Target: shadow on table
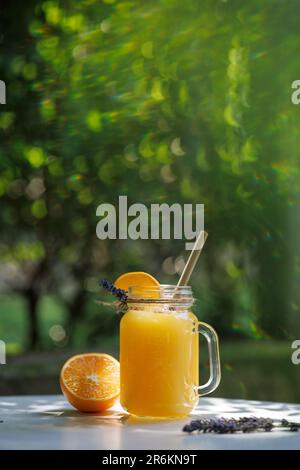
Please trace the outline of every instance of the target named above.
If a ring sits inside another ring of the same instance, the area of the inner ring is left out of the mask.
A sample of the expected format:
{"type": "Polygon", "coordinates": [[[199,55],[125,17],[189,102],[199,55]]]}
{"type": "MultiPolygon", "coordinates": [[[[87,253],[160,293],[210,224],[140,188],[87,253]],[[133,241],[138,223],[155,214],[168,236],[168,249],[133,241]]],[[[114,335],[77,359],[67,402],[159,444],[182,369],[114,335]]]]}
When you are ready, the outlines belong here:
{"type": "Polygon", "coordinates": [[[273,415],[276,413],[285,415],[285,417],[296,416],[300,417],[300,413],[295,411],[295,405],[287,403],[252,401],[248,401],[235,399],[231,401],[227,399],[217,398],[201,398],[196,408],[190,416],[191,419],[195,419],[203,416],[211,417],[224,414],[229,415],[257,415],[259,412],[264,414],[268,413],[273,415]]]}
{"type": "MultiPolygon", "coordinates": [[[[48,400],[46,397],[42,399],[38,398],[22,409],[18,408],[17,412],[25,412],[32,416],[55,417],[60,418],[62,424],[68,421],[68,425],[80,425],[115,424],[117,423],[122,424],[134,425],[141,424],[145,425],[149,424],[153,424],[161,422],[165,423],[172,422],[177,419],[167,419],[141,418],[133,416],[129,414],[120,407],[122,406],[118,403],[112,408],[101,413],[84,413],[76,410],[69,407],[65,400],[61,399],[55,400],[48,400]]],[[[7,406],[7,410],[3,409],[3,411],[9,411],[8,408],[14,406],[15,404],[11,402],[0,402],[0,410],[3,405],[7,406]]]]}
{"type": "Polygon", "coordinates": [[[68,426],[93,426],[111,424],[118,425],[122,425],[127,418],[129,416],[121,410],[117,409],[111,409],[101,413],[86,413],[80,412],[74,409],[67,408],[65,402],[61,402],[63,406],[54,406],[61,404],[53,402],[49,407],[45,406],[36,406],[32,405],[30,413],[35,415],[38,414],[44,416],[56,417],[57,421],[56,425],[62,426],[68,423],[68,426]]]}
{"type": "Polygon", "coordinates": [[[63,399],[54,400],[49,401],[46,397],[42,399],[38,398],[32,401],[32,396],[31,401],[20,407],[17,402],[11,401],[0,400],[0,413],[6,415],[15,415],[24,414],[34,417],[39,416],[45,419],[50,418],[57,418],[57,422],[56,425],[63,426],[68,422],[68,426],[92,426],[102,424],[117,423],[122,424],[129,416],[120,408],[112,409],[108,410],[103,413],[82,413],[69,407],[63,399]]]}

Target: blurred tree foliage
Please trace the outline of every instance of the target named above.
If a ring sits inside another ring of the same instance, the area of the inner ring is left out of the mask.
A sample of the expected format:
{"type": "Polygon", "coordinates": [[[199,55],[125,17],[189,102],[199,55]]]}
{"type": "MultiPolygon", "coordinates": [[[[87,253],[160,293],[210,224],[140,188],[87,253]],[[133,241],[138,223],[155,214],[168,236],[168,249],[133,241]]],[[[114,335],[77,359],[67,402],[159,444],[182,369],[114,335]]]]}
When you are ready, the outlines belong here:
{"type": "MultiPolygon", "coordinates": [[[[128,1],[108,0],[18,1],[1,6],[1,34],[0,77],[7,85],[7,105],[0,108],[1,287],[4,291],[21,293],[27,301],[30,320],[29,347],[39,347],[37,311],[42,294],[52,293],[69,311],[68,335],[71,342],[77,324],[87,322],[86,309],[99,277],[113,278],[121,272],[135,268],[150,271],[164,281],[175,282],[181,255],[185,258],[184,243],[160,241],[99,241],[96,237],[96,207],[103,202],[117,203],[118,195],[127,194],[130,202],[205,203],[205,225],[210,235],[194,284],[203,317],[208,318],[223,335],[239,334],[258,337],[290,337],[298,320],[300,300],[297,287],[300,255],[297,241],[299,193],[299,168],[298,155],[300,112],[290,101],[291,83],[297,76],[296,56],[300,43],[299,31],[300,5],[297,1],[265,0],[246,2],[242,0],[164,0],[128,1]]],[[[98,319],[96,306],[92,328],[95,334],[103,332],[103,320],[98,319]]],[[[117,327],[114,318],[106,329],[117,327]]]]}

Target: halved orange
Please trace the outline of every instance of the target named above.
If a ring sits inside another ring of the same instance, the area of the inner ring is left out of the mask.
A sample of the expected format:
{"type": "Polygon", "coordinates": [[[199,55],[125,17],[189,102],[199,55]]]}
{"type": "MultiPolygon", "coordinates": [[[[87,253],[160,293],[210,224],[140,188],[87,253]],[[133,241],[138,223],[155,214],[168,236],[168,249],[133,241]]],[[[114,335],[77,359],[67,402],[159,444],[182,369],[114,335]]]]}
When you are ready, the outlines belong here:
{"type": "Polygon", "coordinates": [[[114,284],[116,287],[128,291],[129,286],[147,287],[151,288],[152,287],[158,288],[161,284],[151,275],[145,272],[129,272],[125,273],[118,277],[114,284]]]}
{"type": "Polygon", "coordinates": [[[88,353],[76,355],[67,360],[61,371],[60,378],[60,383],[62,391],[70,403],[80,411],[87,412],[100,412],[105,410],[112,406],[116,401],[120,393],[120,365],[118,361],[108,354],[96,353],[88,353]]]}

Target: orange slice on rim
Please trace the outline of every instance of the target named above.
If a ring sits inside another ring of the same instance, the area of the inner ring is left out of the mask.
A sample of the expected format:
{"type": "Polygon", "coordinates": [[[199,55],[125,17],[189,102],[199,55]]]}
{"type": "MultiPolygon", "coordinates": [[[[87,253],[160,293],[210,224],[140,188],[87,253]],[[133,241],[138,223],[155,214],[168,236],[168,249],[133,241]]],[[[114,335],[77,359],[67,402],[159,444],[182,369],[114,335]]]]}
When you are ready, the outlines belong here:
{"type": "Polygon", "coordinates": [[[61,371],[60,378],[60,383],[62,391],[70,403],[72,405],[80,411],[87,412],[100,412],[105,410],[112,406],[116,401],[120,392],[120,365],[118,361],[108,354],[96,353],[87,353],[74,356],[67,360],[61,371]]]}
{"type": "Polygon", "coordinates": [[[159,293],[158,288],[160,287],[160,283],[151,275],[145,272],[129,272],[125,273],[118,277],[114,284],[118,288],[128,291],[129,287],[142,288],[134,290],[136,296],[139,292],[142,296],[143,292],[147,297],[158,297],[159,293]]]}

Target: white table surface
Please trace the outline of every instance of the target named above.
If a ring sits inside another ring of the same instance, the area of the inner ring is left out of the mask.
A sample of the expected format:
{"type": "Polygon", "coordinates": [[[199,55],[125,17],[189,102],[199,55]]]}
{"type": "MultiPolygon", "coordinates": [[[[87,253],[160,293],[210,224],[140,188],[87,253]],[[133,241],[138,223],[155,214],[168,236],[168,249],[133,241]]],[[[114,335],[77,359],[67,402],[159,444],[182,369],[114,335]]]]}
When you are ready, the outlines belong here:
{"type": "Polygon", "coordinates": [[[190,417],[182,420],[150,421],[134,419],[123,413],[119,405],[104,415],[82,414],[73,409],[66,401],[63,396],[20,396],[0,397],[0,436],[0,449],[115,449],[129,450],[146,449],[177,449],[190,451],[194,449],[300,449],[300,432],[276,431],[268,433],[262,432],[258,433],[229,435],[204,434],[187,435],[181,431],[183,425],[193,419],[200,417],[230,416],[234,417],[250,415],[300,421],[300,405],[292,404],[238,400],[232,400],[217,398],[201,398],[197,408],[190,417]]]}

